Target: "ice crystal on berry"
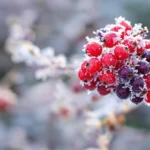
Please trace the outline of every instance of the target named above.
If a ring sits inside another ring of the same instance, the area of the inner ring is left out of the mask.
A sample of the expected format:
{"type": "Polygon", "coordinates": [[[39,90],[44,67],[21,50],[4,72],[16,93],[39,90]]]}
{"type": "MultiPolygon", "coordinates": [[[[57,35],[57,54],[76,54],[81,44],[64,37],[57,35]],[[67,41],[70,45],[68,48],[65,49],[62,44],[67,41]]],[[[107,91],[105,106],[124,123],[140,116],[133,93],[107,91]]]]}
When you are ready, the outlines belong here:
{"type": "Polygon", "coordinates": [[[144,101],[148,104],[150,103],[150,60],[150,41],[145,39],[146,35],[148,31],[147,27],[142,27],[142,24],[136,24],[132,27],[131,23],[124,18],[120,17],[115,19],[115,24],[106,25],[105,27],[94,32],[97,36],[93,38],[86,37],[88,42],[84,47],[84,50],[87,56],[88,60],[86,60],[81,64],[81,68],[78,74],[80,79],[83,83],[84,87],[90,90],[97,90],[100,95],[106,95],[110,93],[115,93],[119,98],[123,100],[129,98],[133,103],[138,104],[144,101]]]}

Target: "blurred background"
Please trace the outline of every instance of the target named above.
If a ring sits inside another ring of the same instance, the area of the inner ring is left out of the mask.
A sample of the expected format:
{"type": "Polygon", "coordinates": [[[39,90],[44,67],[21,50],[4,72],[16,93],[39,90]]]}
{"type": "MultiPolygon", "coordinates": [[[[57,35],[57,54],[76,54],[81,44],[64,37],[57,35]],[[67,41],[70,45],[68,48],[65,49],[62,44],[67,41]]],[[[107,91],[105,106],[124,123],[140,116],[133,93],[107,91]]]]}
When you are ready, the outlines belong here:
{"type": "MultiPolygon", "coordinates": [[[[28,110],[32,111],[37,99],[43,100],[40,94],[39,94],[42,88],[46,95],[47,93],[53,87],[46,87],[54,84],[49,81],[45,82],[37,81],[34,76],[32,69],[27,67],[23,64],[16,65],[10,60],[10,56],[5,53],[4,47],[5,41],[9,35],[7,23],[7,18],[13,16],[20,16],[24,23],[30,21],[30,17],[34,20],[33,23],[32,28],[36,35],[35,44],[42,48],[49,46],[54,47],[56,54],[62,53],[66,55],[69,61],[73,56],[78,55],[83,56],[82,49],[83,45],[86,43],[85,36],[93,37],[93,32],[109,23],[114,23],[114,18],[122,16],[133,23],[141,23],[150,29],[150,21],[149,17],[150,11],[150,0],[76,0],[4,0],[0,0],[0,77],[2,80],[10,70],[15,69],[19,74],[17,77],[16,82],[12,87],[13,91],[19,95],[19,100],[24,102],[27,101],[30,106],[26,106],[26,110],[19,110],[19,113],[12,111],[15,115],[13,116],[9,113],[0,113],[0,150],[41,150],[49,150],[61,149],[61,145],[58,149],[52,144],[58,142],[64,144],[61,136],[61,140],[55,137],[59,131],[58,126],[55,133],[52,132],[56,122],[51,121],[47,124],[42,122],[48,119],[44,119],[46,113],[39,108],[37,115],[40,119],[37,121],[34,116],[26,112],[28,110]],[[23,141],[25,137],[32,143],[39,143],[33,147],[29,147],[27,142],[23,141]],[[47,126],[51,126],[51,132],[48,133],[47,126]],[[16,144],[23,142],[20,146],[12,147],[16,144]],[[49,143],[47,149],[47,145],[42,147],[43,143],[49,143]],[[8,135],[7,131],[8,127],[11,131],[8,135]],[[40,109],[44,113],[40,115],[40,109]],[[11,141],[10,143],[5,141],[6,139],[11,141]],[[46,137],[45,135],[46,130],[48,135],[46,137]],[[16,141],[11,140],[16,137],[16,141]],[[18,80],[24,81],[22,82],[17,82],[18,80]],[[49,142],[42,142],[46,140],[49,142]],[[39,84],[36,87],[35,84],[39,84]],[[6,132],[8,136],[6,138],[6,132]],[[35,102],[30,103],[31,101],[35,102]],[[9,143],[7,147],[7,143],[9,143]]],[[[123,128],[116,133],[111,143],[110,149],[115,150],[125,150],[129,149],[136,150],[150,150],[150,116],[149,118],[150,108],[144,105],[142,105],[128,114],[126,122],[123,128]]],[[[69,148],[64,147],[63,150],[68,150],[69,148]]],[[[71,131],[71,124],[69,127],[69,131],[71,131]]],[[[51,95],[47,95],[47,97],[51,97],[51,95]]],[[[147,37],[150,38],[150,33],[147,37]]],[[[47,99],[44,95],[44,99],[47,99]]]]}

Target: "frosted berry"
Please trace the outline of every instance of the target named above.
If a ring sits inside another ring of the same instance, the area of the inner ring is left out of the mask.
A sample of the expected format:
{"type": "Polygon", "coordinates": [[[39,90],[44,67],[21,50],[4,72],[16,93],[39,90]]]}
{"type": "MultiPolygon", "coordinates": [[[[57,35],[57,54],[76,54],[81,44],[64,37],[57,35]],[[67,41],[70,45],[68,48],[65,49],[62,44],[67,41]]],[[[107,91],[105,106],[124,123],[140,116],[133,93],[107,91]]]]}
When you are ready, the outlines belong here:
{"type": "Polygon", "coordinates": [[[146,49],[142,55],[143,56],[141,57],[146,59],[146,61],[150,62],[150,51],[147,50],[146,49]]]}
{"type": "Polygon", "coordinates": [[[146,100],[145,100],[149,105],[150,103],[150,90],[149,90],[146,95],[146,100]]]}
{"type": "Polygon", "coordinates": [[[113,33],[108,33],[110,34],[106,34],[104,38],[104,45],[109,48],[111,48],[116,45],[117,45],[119,41],[119,36],[118,38],[117,34],[113,33]]]}
{"type": "Polygon", "coordinates": [[[100,71],[102,66],[101,67],[101,63],[98,58],[92,58],[88,60],[87,60],[82,63],[81,68],[84,72],[86,72],[90,74],[94,74],[99,71],[100,71]]]}
{"type": "Polygon", "coordinates": [[[117,86],[116,91],[117,96],[121,99],[126,99],[130,96],[130,92],[129,88],[124,86],[124,84],[121,84],[117,86]]]}
{"type": "Polygon", "coordinates": [[[102,72],[101,76],[100,74],[100,82],[105,85],[113,84],[116,80],[115,74],[111,72],[109,70],[105,72],[102,72]]]}
{"type": "Polygon", "coordinates": [[[124,45],[128,47],[128,49],[131,53],[135,51],[138,45],[138,44],[134,39],[130,38],[129,39],[125,39],[123,42],[124,45]]]}
{"type": "Polygon", "coordinates": [[[142,61],[137,64],[138,65],[137,68],[138,72],[142,74],[145,74],[149,72],[149,64],[146,62],[142,61]]]}
{"type": "Polygon", "coordinates": [[[141,103],[144,99],[145,98],[141,97],[136,96],[132,98],[131,101],[136,104],[137,104],[141,103]]]}
{"type": "Polygon", "coordinates": [[[101,55],[102,51],[102,47],[101,44],[100,44],[96,42],[94,42],[87,44],[87,45],[85,49],[87,55],[89,56],[93,56],[97,57],[101,55]]]}
{"type": "Polygon", "coordinates": [[[133,70],[127,66],[122,66],[118,71],[118,75],[120,78],[128,81],[130,78],[131,80],[131,78],[133,75],[133,70]]]}
{"type": "Polygon", "coordinates": [[[103,95],[107,95],[111,92],[109,88],[107,88],[103,85],[98,86],[98,89],[97,89],[99,93],[99,94],[105,96],[103,95]]]}
{"type": "Polygon", "coordinates": [[[128,58],[129,57],[128,48],[127,48],[123,46],[119,46],[119,45],[115,47],[114,52],[115,56],[117,60],[124,60],[128,58]]]}
{"type": "Polygon", "coordinates": [[[103,66],[104,67],[108,67],[113,66],[114,67],[115,66],[117,61],[116,60],[115,56],[111,53],[107,53],[103,55],[101,61],[101,62],[103,66]]]}
{"type": "Polygon", "coordinates": [[[123,19],[120,23],[121,25],[125,27],[126,30],[132,30],[132,27],[128,21],[124,20],[123,19]]]}
{"type": "Polygon", "coordinates": [[[143,78],[139,77],[135,77],[131,80],[131,84],[133,92],[137,93],[141,92],[144,86],[144,82],[143,78]]]}
{"type": "Polygon", "coordinates": [[[91,80],[92,80],[93,76],[88,73],[84,72],[81,68],[78,73],[78,77],[81,78],[79,79],[85,82],[87,82],[91,80]]]}
{"type": "Polygon", "coordinates": [[[84,87],[89,90],[91,90],[91,91],[95,89],[98,82],[97,83],[97,79],[96,81],[92,80],[91,82],[87,83],[84,84],[84,87]]]}
{"type": "Polygon", "coordinates": [[[147,88],[150,89],[150,74],[146,75],[144,77],[147,88]]]}

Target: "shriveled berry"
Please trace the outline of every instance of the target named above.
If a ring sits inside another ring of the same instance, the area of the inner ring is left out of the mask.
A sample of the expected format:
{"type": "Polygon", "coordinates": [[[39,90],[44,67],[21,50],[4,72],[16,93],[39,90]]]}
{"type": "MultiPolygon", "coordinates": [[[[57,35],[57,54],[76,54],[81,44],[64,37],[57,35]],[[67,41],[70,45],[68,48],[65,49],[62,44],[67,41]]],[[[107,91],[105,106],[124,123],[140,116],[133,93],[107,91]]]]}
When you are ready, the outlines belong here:
{"type": "Polygon", "coordinates": [[[117,45],[119,41],[119,36],[118,38],[117,34],[113,33],[108,33],[110,34],[106,34],[104,37],[104,43],[105,47],[111,48],[116,45],[117,45]]]}
{"type": "Polygon", "coordinates": [[[127,66],[122,66],[118,71],[118,76],[123,79],[128,81],[130,78],[131,80],[131,78],[133,75],[133,70],[127,66]]]}
{"type": "Polygon", "coordinates": [[[121,99],[126,99],[130,96],[130,92],[131,93],[129,88],[124,86],[124,84],[119,84],[116,89],[116,95],[121,99]]]}
{"type": "Polygon", "coordinates": [[[81,68],[84,72],[86,72],[90,74],[94,74],[99,71],[100,71],[102,67],[101,63],[98,58],[92,58],[88,60],[87,60],[82,63],[81,68]]]}
{"type": "Polygon", "coordinates": [[[115,56],[117,60],[124,60],[128,58],[129,56],[128,49],[127,49],[123,46],[118,45],[118,46],[115,47],[114,52],[115,56]]]}
{"type": "Polygon", "coordinates": [[[116,60],[115,56],[111,53],[107,53],[103,55],[101,60],[103,67],[108,67],[113,66],[114,67],[115,66],[117,61],[116,60]]]}
{"type": "Polygon", "coordinates": [[[131,81],[130,83],[132,87],[133,92],[137,93],[141,92],[144,86],[144,82],[143,78],[139,77],[134,77],[131,81]]]}
{"type": "Polygon", "coordinates": [[[116,80],[116,77],[114,73],[109,71],[109,70],[105,72],[102,72],[101,76],[100,74],[100,82],[105,85],[113,84],[116,80]]]}
{"type": "Polygon", "coordinates": [[[102,51],[102,45],[96,42],[92,42],[92,43],[87,44],[86,49],[85,47],[86,53],[88,56],[95,56],[96,57],[101,55],[102,51]]]}
{"type": "Polygon", "coordinates": [[[99,93],[99,94],[104,96],[109,94],[110,93],[110,89],[105,87],[104,85],[99,85],[101,86],[98,86],[97,90],[99,93]]]}
{"type": "Polygon", "coordinates": [[[93,76],[88,73],[84,72],[81,68],[78,73],[78,77],[81,78],[79,79],[85,82],[87,82],[91,80],[92,80],[93,76]]]}

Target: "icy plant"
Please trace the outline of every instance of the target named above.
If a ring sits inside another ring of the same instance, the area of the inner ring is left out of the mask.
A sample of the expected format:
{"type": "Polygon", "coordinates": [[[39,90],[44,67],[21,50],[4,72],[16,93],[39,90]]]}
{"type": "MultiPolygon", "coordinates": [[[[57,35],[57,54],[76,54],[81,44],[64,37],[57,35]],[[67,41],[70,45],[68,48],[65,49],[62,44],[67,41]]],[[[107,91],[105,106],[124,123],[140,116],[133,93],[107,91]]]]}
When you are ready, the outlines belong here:
{"type": "MultiPolygon", "coordinates": [[[[143,76],[138,71],[137,73],[131,58],[139,60],[141,57],[145,62],[149,59],[149,55],[143,53],[147,41],[143,41],[143,37],[147,31],[146,27],[143,29],[140,24],[132,28],[129,23],[121,18],[117,19],[116,24],[108,26],[107,27],[96,32],[96,38],[87,38],[89,43],[84,48],[87,60],[84,61],[79,72],[79,76],[84,86],[83,88],[75,78],[77,72],[75,71],[79,66],[82,59],[78,59],[75,57],[68,63],[67,58],[61,54],[56,56],[52,47],[41,49],[33,43],[35,36],[35,34],[32,29],[32,18],[28,25],[21,16],[20,19],[13,21],[9,21],[9,27],[10,35],[6,41],[6,49],[15,63],[24,63],[31,67],[36,67],[36,71],[35,75],[37,79],[45,79],[49,78],[46,83],[40,85],[36,85],[29,90],[26,97],[21,100],[17,105],[14,110],[10,112],[17,116],[20,115],[22,116],[15,119],[24,127],[24,120],[22,121],[24,115],[31,116],[36,120],[36,125],[33,125],[35,130],[40,132],[43,128],[44,125],[49,127],[47,133],[50,131],[50,135],[45,134],[44,136],[47,142],[44,146],[40,145],[30,145],[27,138],[27,133],[26,129],[13,129],[5,134],[14,136],[19,131],[20,142],[22,147],[33,149],[37,146],[41,147],[41,149],[70,150],[80,150],[84,149],[89,150],[108,150],[109,144],[113,136],[113,132],[120,127],[125,120],[124,114],[137,107],[128,101],[124,103],[119,103],[116,96],[110,93],[115,88],[117,92],[116,86],[119,86],[124,90],[128,89],[132,75],[140,76],[142,79],[148,75],[147,71],[143,76]],[[68,83],[69,87],[61,80],[61,75],[66,75],[70,77],[71,83],[68,83]],[[139,49],[140,54],[135,52],[129,52],[128,46],[135,47],[135,50],[139,49]],[[126,47],[125,44],[119,42],[127,39],[127,45],[129,37],[132,39],[126,47]],[[130,76],[123,73],[122,68],[127,72],[129,69],[130,76]],[[89,95],[85,90],[85,88],[93,91],[89,95]],[[92,90],[98,89],[99,94],[92,90]],[[132,45],[135,39],[137,45],[132,45]],[[59,129],[60,134],[54,130],[59,129]],[[49,126],[49,121],[50,123],[53,126],[49,126]],[[125,88],[121,86],[124,85],[125,83],[125,88]],[[48,149],[49,142],[51,143],[48,149]],[[115,47],[118,50],[114,50],[115,47]],[[122,82],[120,86],[118,84],[122,82]],[[105,97],[102,95],[108,95],[105,97]]],[[[16,135],[13,141],[11,139],[6,147],[11,149],[12,148],[20,149],[20,144],[15,143],[18,139],[16,135]]],[[[121,95],[128,97],[128,93],[132,89],[131,86],[129,91],[125,92],[121,95]]],[[[144,79],[144,84],[146,83],[146,79],[144,79]]],[[[36,135],[32,137],[36,139],[36,135]]]]}
{"type": "Polygon", "coordinates": [[[89,90],[97,90],[99,94],[104,96],[112,92],[116,94],[121,100],[125,100],[129,98],[133,103],[138,104],[144,101],[148,106],[150,103],[150,89],[149,91],[150,85],[150,41],[145,39],[147,32],[148,34],[148,30],[145,26],[144,29],[141,24],[135,24],[132,28],[130,22],[121,17],[115,19],[115,24],[110,24],[94,33],[97,35],[93,38],[87,38],[88,42],[84,47],[83,50],[86,54],[86,59],[81,65],[81,69],[77,72],[80,79],[83,83],[84,87],[89,90]]]}

